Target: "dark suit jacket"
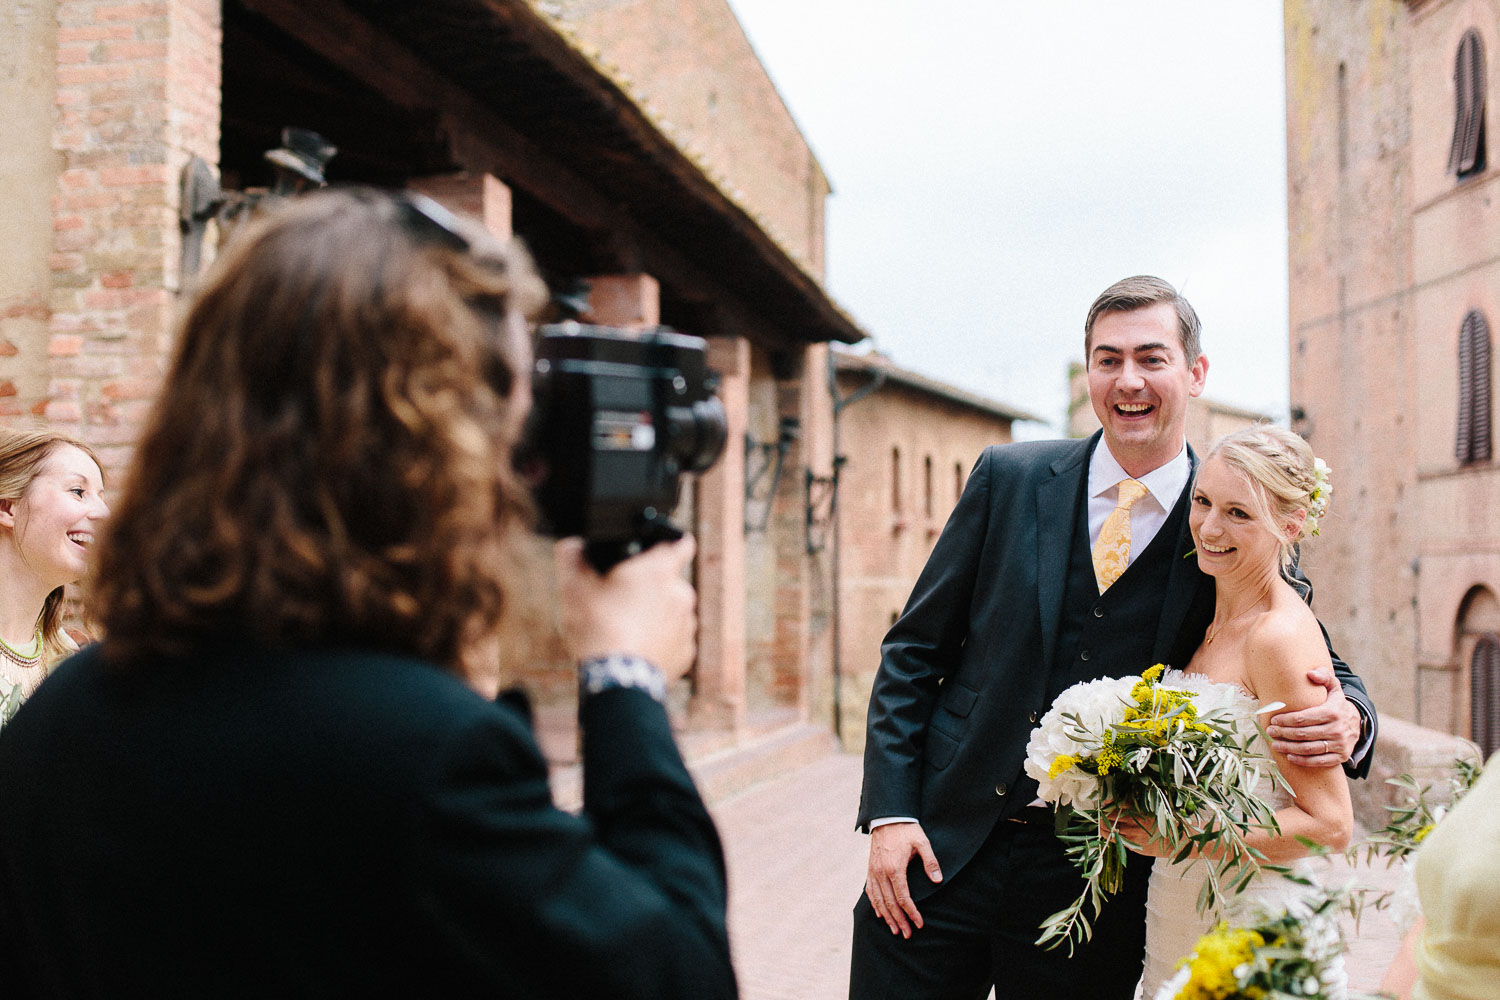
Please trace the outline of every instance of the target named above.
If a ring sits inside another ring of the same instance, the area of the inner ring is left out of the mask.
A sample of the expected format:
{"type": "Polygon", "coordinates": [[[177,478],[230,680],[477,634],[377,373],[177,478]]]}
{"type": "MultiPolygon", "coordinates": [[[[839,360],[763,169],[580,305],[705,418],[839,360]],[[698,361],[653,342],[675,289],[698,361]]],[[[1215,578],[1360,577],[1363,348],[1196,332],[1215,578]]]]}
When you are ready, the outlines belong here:
{"type": "Polygon", "coordinates": [[[283,652],[228,644],[190,658],[112,671],[94,647],[65,662],[0,736],[0,990],[8,999],[28,997],[734,997],[725,921],[725,873],[716,832],[675,748],[664,709],[641,691],[616,689],[588,698],[582,707],[585,811],[577,817],[553,808],[543,761],[523,710],[482,700],[452,676],[418,660],[347,650],[283,652]]]}
{"type": "MultiPolygon", "coordinates": [[[[947,879],[968,862],[1000,817],[1026,805],[1007,798],[1020,779],[1029,733],[1046,708],[1047,673],[1056,667],[1058,634],[1073,531],[1096,435],[1090,439],[1014,444],[989,448],[982,454],[900,617],[886,636],[869,709],[859,826],[881,817],[910,816],[920,820],[947,879]]],[[[1213,581],[1184,556],[1192,546],[1184,518],[1154,641],[1154,661],[1184,666],[1201,639],[1214,609],[1213,581]]],[[[1362,702],[1372,726],[1376,716],[1360,682],[1340,660],[1335,665],[1348,697],[1362,702]]],[[[1149,663],[1113,664],[1107,672],[1119,675],[1143,670],[1149,663]]],[[[911,884],[919,899],[935,887],[921,877],[911,884]]]]}

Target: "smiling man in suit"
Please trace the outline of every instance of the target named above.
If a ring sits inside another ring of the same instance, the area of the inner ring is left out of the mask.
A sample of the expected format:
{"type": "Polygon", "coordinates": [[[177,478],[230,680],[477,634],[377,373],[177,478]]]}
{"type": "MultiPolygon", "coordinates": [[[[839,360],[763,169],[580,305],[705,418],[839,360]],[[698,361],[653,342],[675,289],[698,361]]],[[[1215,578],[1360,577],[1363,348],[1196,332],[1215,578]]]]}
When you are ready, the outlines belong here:
{"type": "MultiPolygon", "coordinates": [[[[1141,275],[1115,283],[1095,300],[1084,325],[1089,395],[1103,428],[1090,439],[992,446],[981,456],[902,613],[886,637],[870,703],[859,826],[872,834],[866,890],[855,910],[850,995],[853,1000],[977,999],[998,982],[1002,998],[1130,999],[1141,971],[1144,948],[1144,900],[1150,860],[1132,855],[1124,889],[1105,905],[1091,940],[1072,953],[1035,946],[1042,920],[1074,899],[1083,887],[1022,764],[1029,733],[1060,692],[1081,680],[1135,673],[1156,662],[1185,665],[1213,614],[1213,584],[1188,557],[1187,496],[1196,458],[1184,439],[1188,401],[1203,391],[1208,368],[1195,311],[1170,284],[1141,275]]],[[[1335,672],[1309,672],[1330,690],[1323,707],[1275,717],[1270,728],[1274,748],[1314,765],[1339,766],[1362,777],[1374,737],[1375,712],[1360,682],[1335,655],[1335,672]]]]}

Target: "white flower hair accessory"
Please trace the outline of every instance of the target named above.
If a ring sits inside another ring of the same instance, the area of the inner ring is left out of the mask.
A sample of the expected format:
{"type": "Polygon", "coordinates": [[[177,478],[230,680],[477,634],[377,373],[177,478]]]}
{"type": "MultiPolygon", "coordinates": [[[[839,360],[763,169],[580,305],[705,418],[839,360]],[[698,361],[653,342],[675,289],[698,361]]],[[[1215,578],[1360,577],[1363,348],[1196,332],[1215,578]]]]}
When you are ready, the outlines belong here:
{"type": "Polygon", "coordinates": [[[1314,458],[1314,483],[1311,493],[1311,502],[1305,524],[1305,535],[1317,537],[1320,533],[1320,521],[1326,512],[1332,494],[1331,477],[1331,468],[1320,458],[1314,458]]]}

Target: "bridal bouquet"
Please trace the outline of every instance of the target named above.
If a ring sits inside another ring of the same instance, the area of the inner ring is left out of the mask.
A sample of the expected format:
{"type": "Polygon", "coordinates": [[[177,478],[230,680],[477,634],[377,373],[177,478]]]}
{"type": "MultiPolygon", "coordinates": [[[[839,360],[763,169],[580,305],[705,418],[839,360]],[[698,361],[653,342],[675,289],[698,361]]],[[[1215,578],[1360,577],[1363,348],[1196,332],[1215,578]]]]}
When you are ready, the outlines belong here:
{"type": "Polygon", "coordinates": [[[1180,862],[1201,845],[1216,844],[1199,904],[1200,912],[1229,890],[1240,892],[1260,867],[1244,837],[1251,829],[1277,829],[1273,812],[1255,790],[1263,772],[1282,780],[1257,742],[1256,703],[1234,686],[1174,672],[1163,684],[1164,665],[1158,664],[1136,677],[1098,679],[1077,684],[1063,692],[1033,732],[1027,749],[1026,773],[1038,781],[1042,799],[1057,806],[1061,819],[1060,836],[1086,880],[1085,889],[1071,905],[1046,919],[1037,943],[1053,947],[1067,939],[1070,947],[1092,935],[1086,904],[1096,916],[1108,895],[1121,889],[1129,842],[1114,833],[1123,819],[1132,819],[1155,831],[1151,842],[1166,844],[1180,862]]]}
{"type": "Polygon", "coordinates": [[[1184,958],[1175,976],[1162,985],[1153,1000],[1290,1000],[1297,997],[1312,1000],[1345,1000],[1349,995],[1347,975],[1342,958],[1345,946],[1339,915],[1346,910],[1358,920],[1368,889],[1346,885],[1327,887],[1305,874],[1288,876],[1291,881],[1306,887],[1281,905],[1263,903],[1251,908],[1245,921],[1232,925],[1222,922],[1198,940],[1192,954],[1184,958]]]}

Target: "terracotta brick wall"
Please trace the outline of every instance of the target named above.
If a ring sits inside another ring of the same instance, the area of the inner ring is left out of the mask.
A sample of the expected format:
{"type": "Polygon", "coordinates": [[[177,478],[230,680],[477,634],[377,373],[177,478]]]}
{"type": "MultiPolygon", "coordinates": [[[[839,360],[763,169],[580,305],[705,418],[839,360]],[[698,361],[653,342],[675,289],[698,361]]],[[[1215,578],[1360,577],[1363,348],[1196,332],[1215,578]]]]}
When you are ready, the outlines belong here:
{"type": "Polygon", "coordinates": [[[47,352],[50,377],[45,396],[33,409],[50,423],[96,445],[109,473],[122,470],[151,402],[170,346],[170,331],[178,289],[176,219],[179,172],[192,153],[217,163],[220,58],[219,5],[213,0],[149,0],[132,4],[58,0],[54,147],[61,161],[54,197],[47,352]]]}

